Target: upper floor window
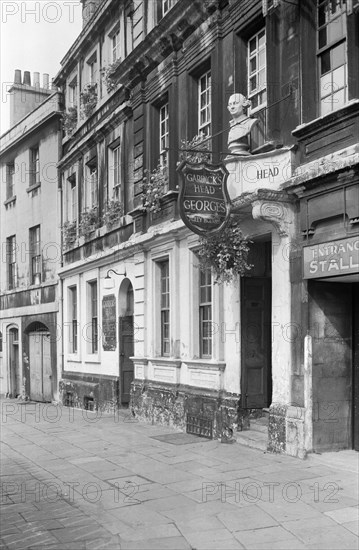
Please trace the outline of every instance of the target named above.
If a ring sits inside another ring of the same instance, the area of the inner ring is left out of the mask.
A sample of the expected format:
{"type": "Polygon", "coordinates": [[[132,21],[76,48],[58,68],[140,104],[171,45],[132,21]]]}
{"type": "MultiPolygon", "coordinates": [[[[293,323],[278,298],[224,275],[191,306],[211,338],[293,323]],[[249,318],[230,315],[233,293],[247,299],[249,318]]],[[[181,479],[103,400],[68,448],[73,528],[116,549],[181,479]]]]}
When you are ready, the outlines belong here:
{"type": "Polygon", "coordinates": [[[95,52],[89,59],[87,62],[88,70],[88,82],[91,84],[95,84],[97,79],[97,57],[95,52]]]}
{"type": "Polygon", "coordinates": [[[211,270],[208,269],[204,271],[201,270],[199,276],[199,320],[200,328],[199,326],[200,344],[200,357],[212,357],[212,277],[211,270]]]}
{"type": "Polygon", "coordinates": [[[11,290],[16,287],[16,236],[14,235],[7,238],[6,245],[7,272],[8,280],[8,289],[11,290]]]}
{"type": "Polygon", "coordinates": [[[66,207],[67,221],[71,221],[73,222],[77,220],[77,194],[76,175],[74,174],[68,178],[67,195],[67,203],[66,207]]]}
{"type": "Polygon", "coordinates": [[[161,325],[161,356],[170,356],[170,292],[169,265],[169,261],[167,260],[160,263],[160,297],[161,303],[160,307],[161,315],[160,321],[161,325]]]}
{"type": "Polygon", "coordinates": [[[41,283],[41,248],[40,229],[40,225],[34,227],[29,230],[30,252],[30,272],[31,284],[35,285],[41,283]]]}
{"type": "Polygon", "coordinates": [[[78,100],[77,101],[78,92],[77,77],[74,79],[73,79],[69,85],[69,102],[70,106],[75,107],[77,106],[78,100]]]}
{"type": "Polygon", "coordinates": [[[69,287],[69,311],[70,333],[70,353],[77,353],[78,347],[78,335],[77,312],[77,286],[69,287]]]}
{"type": "Polygon", "coordinates": [[[159,139],[160,161],[161,166],[168,166],[168,158],[169,136],[169,104],[165,103],[160,109],[160,126],[159,139]]]}
{"type": "Polygon", "coordinates": [[[251,37],[248,43],[247,49],[248,65],[248,97],[251,102],[251,111],[265,107],[267,102],[267,94],[266,83],[267,79],[266,74],[266,38],[265,29],[262,29],[251,37]]]}
{"type": "Polygon", "coordinates": [[[198,131],[206,136],[211,136],[211,72],[207,70],[198,80],[198,114],[199,118],[198,123],[198,131]]]}
{"type": "Polygon", "coordinates": [[[98,181],[97,177],[98,173],[97,168],[97,160],[96,158],[87,163],[87,178],[85,194],[86,200],[86,207],[92,208],[98,205],[98,181]]]}
{"type": "Polygon", "coordinates": [[[178,0],[162,0],[162,16],[163,16],[174,6],[177,1],[178,0]]]}
{"type": "Polygon", "coordinates": [[[35,185],[40,183],[40,169],[39,148],[37,147],[35,148],[30,149],[30,185],[35,185]]]}
{"type": "Polygon", "coordinates": [[[346,0],[319,0],[318,5],[317,32],[318,48],[317,53],[318,57],[320,85],[320,115],[324,115],[327,113],[344,106],[347,100],[347,59],[346,50],[347,46],[346,41],[346,0]]]}
{"type": "Polygon", "coordinates": [[[112,42],[112,63],[116,62],[120,57],[120,30],[117,30],[113,35],[111,40],[112,42]]]}
{"type": "Polygon", "coordinates": [[[6,199],[10,199],[11,198],[15,195],[14,188],[14,181],[15,167],[14,163],[10,163],[12,164],[7,164],[6,169],[6,199]]]}

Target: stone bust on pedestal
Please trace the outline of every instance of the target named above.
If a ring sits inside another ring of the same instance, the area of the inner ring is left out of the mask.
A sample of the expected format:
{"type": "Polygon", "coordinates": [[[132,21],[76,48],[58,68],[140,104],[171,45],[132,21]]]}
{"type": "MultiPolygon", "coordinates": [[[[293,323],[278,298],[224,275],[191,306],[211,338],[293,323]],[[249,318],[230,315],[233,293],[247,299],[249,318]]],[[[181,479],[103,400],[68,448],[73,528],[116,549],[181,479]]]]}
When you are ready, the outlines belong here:
{"type": "Polygon", "coordinates": [[[253,118],[249,118],[244,113],[244,109],[250,106],[250,102],[241,94],[232,94],[229,99],[227,108],[232,116],[230,123],[231,126],[228,137],[228,146],[230,153],[234,153],[244,155],[250,155],[249,146],[249,138],[252,127],[258,122],[258,119],[253,118]]]}

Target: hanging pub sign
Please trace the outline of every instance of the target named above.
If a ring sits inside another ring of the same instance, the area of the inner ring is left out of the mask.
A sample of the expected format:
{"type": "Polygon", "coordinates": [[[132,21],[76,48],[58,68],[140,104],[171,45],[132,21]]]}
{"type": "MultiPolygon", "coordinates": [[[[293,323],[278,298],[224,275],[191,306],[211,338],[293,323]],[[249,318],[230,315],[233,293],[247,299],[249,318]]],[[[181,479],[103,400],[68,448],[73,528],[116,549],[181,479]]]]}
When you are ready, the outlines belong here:
{"type": "Polygon", "coordinates": [[[216,233],[225,227],[229,219],[231,206],[227,188],[227,180],[229,173],[223,164],[212,164],[204,162],[198,163],[191,163],[183,160],[177,169],[181,177],[180,193],[178,198],[180,214],[183,221],[190,230],[200,235],[216,233]]]}

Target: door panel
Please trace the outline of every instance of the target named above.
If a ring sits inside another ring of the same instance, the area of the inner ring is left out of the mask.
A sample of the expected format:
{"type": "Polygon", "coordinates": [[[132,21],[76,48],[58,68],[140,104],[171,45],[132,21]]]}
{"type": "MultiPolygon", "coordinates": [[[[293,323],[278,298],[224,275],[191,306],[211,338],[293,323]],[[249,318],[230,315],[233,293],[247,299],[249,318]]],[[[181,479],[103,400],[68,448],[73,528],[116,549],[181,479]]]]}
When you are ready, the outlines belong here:
{"type": "Polygon", "coordinates": [[[119,337],[120,345],[120,382],[121,404],[128,404],[130,400],[130,396],[131,382],[133,381],[134,373],[133,361],[129,358],[134,355],[134,339],[133,316],[126,316],[124,317],[120,317],[119,321],[120,339],[119,337]]]}
{"type": "Polygon", "coordinates": [[[42,359],[43,377],[43,400],[48,402],[52,400],[52,376],[51,357],[50,334],[44,334],[42,340],[42,347],[43,355],[42,359]]]}
{"type": "Polygon", "coordinates": [[[264,408],[269,406],[271,402],[271,327],[270,323],[271,311],[271,279],[265,278],[242,278],[242,308],[241,312],[242,358],[241,380],[242,408],[264,408]]]}
{"type": "Polygon", "coordinates": [[[52,400],[52,375],[50,338],[48,333],[43,332],[29,333],[30,368],[30,398],[35,401],[48,402],[52,400]]]}
{"type": "Polygon", "coordinates": [[[30,333],[29,336],[30,367],[30,399],[37,401],[42,401],[42,339],[39,333],[30,333]]]}

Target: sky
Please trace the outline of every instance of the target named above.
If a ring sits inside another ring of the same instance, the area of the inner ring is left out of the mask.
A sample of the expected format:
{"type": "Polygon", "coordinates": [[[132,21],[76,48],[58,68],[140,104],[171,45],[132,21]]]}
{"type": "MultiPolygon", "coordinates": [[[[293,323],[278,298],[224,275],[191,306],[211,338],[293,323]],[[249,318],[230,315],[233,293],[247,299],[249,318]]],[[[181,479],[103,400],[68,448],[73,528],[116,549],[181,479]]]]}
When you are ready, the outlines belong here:
{"type": "Polygon", "coordinates": [[[15,69],[20,69],[23,75],[25,70],[30,71],[32,80],[34,72],[40,72],[40,81],[42,85],[42,75],[47,72],[52,80],[61,68],[60,62],[81,31],[82,27],[82,6],[79,0],[42,0],[38,1],[28,0],[0,0],[0,76],[1,84],[0,103],[1,110],[0,135],[9,129],[9,122],[10,104],[8,90],[11,83],[13,83],[15,69]]]}

